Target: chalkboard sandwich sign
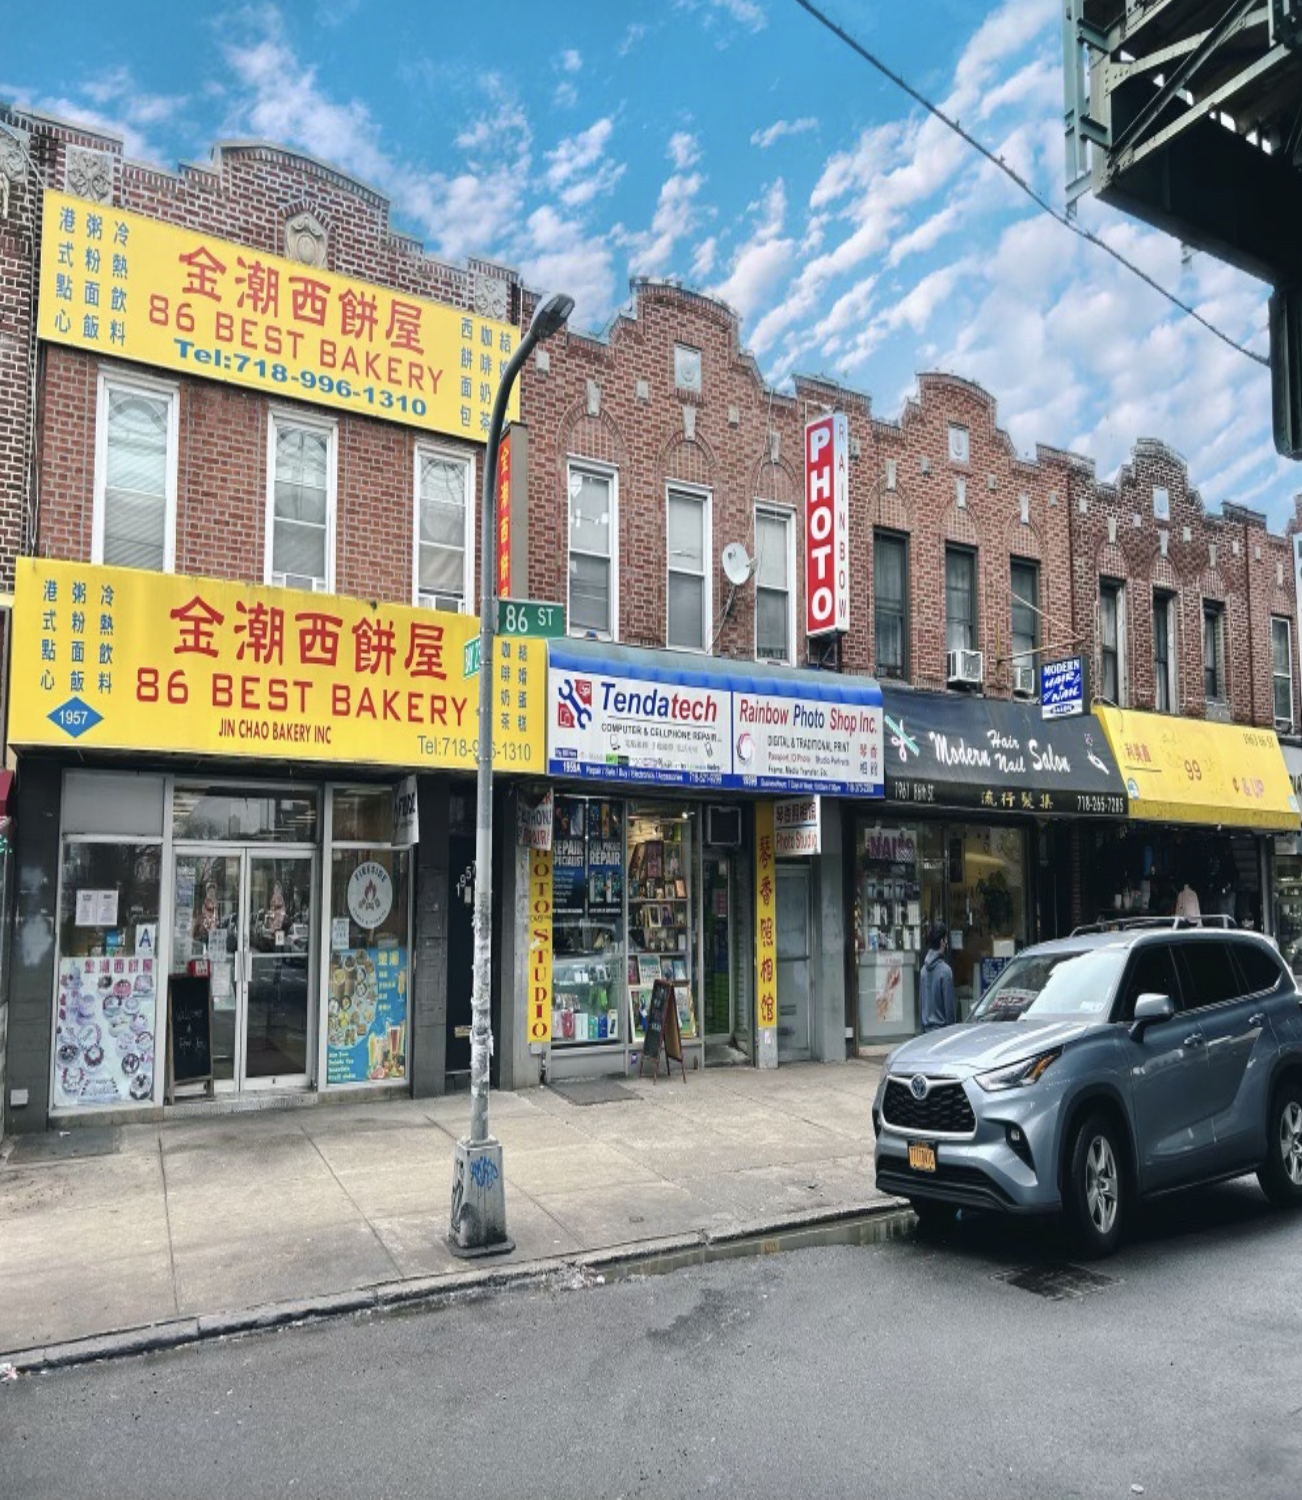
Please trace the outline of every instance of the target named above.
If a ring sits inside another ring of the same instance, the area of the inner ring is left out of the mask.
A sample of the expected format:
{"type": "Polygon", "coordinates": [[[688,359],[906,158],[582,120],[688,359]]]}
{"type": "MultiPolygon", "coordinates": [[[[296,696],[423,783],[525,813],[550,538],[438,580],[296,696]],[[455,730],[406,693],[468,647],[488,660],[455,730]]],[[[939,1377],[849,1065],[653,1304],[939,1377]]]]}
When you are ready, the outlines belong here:
{"type": "Polygon", "coordinates": [[[213,1065],[213,1029],[211,983],[210,977],[173,975],[169,980],[168,992],[167,1073],[165,1099],[169,1104],[174,1102],[176,1085],[204,1083],[206,1095],[215,1096],[213,1065]]]}
{"type": "Polygon", "coordinates": [[[639,1059],[638,1072],[640,1078],[646,1057],[650,1056],[654,1062],[653,1082],[657,1081],[661,1054],[665,1057],[666,1075],[671,1076],[670,1060],[678,1061],[685,1083],[686,1075],[678,1013],[673,984],[669,980],[661,979],[654,983],[646,1014],[643,1051],[639,1059]]]}

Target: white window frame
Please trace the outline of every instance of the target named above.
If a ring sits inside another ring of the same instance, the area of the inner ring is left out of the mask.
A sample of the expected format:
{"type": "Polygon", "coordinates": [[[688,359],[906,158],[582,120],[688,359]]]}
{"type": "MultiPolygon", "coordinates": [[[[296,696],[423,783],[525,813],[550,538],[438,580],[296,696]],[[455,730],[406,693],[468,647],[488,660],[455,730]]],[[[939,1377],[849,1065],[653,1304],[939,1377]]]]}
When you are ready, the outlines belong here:
{"type": "Polygon", "coordinates": [[[565,561],[567,634],[584,639],[591,634],[588,630],[574,627],[570,598],[570,571],[572,520],[571,476],[576,472],[583,472],[608,480],[610,487],[609,563],[610,573],[610,630],[606,632],[590,632],[596,639],[619,641],[619,471],[614,465],[568,453],[566,460],[566,544],[565,561]]]}
{"type": "MultiPolygon", "coordinates": [[[[770,657],[758,658],[758,602],[754,611],[753,653],[756,659],[776,664],[795,665],[796,637],[796,564],[795,541],[795,508],[757,499],[754,508],[756,520],[755,534],[758,539],[758,520],[761,515],[768,519],[779,520],[784,524],[786,536],[786,563],[788,583],[787,636],[786,654],[780,663],[770,657]]],[[[758,601],[758,543],[755,550],[757,557],[755,579],[756,601],[758,601]]]]}
{"type": "Polygon", "coordinates": [[[1179,662],[1177,644],[1179,594],[1167,589],[1154,588],[1153,593],[1154,616],[1159,599],[1165,602],[1167,613],[1167,682],[1169,706],[1164,711],[1157,708],[1157,675],[1156,638],[1153,643],[1154,665],[1154,711],[1178,715],[1182,709],[1179,687],[1179,662]]]}
{"type": "Polygon", "coordinates": [[[1274,684],[1282,678],[1287,679],[1289,694],[1289,705],[1288,722],[1290,731],[1295,721],[1295,709],[1292,672],[1293,657],[1292,636],[1292,622],[1287,616],[1271,615],[1272,645],[1272,718],[1277,724],[1283,722],[1283,716],[1274,714],[1274,684]],[[1274,665],[1273,641],[1275,624],[1282,624],[1285,629],[1288,646],[1287,656],[1288,664],[1286,673],[1276,672],[1274,665]]]}
{"type": "Polygon", "coordinates": [[[712,654],[714,630],[713,625],[712,510],[712,492],[707,488],[686,483],[667,482],[665,493],[666,576],[664,641],[667,649],[687,651],[707,655],[712,654]],[[676,569],[668,555],[669,513],[670,498],[674,495],[701,502],[702,508],[702,641],[702,647],[682,646],[669,641],[669,575],[676,571],[690,577],[698,576],[681,567],[676,569]]]}
{"type": "Polygon", "coordinates": [[[313,429],[327,436],[327,503],[325,549],[326,576],[324,593],[334,593],[336,589],[336,526],[338,491],[337,464],[338,440],[338,424],[336,420],[293,410],[281,410],[269,408],[267,434],[267,468],[265,504],[264,581],[272,586],[275,513],[276,441],[278,425],[313,429]]]}
{"type": "Polygon", "coordinates": [[[413,459],[413,481],[412,583],[411,600],[413,607],[424,608],[420,601],[420,552],[421,470],[422,460],[437,459],[460,463],[464,466],[465,485],[464,530],[464,567],[462,613],[474,615],[478,612],[478,596],[475,588],[476,520],[477,507],[474,502],[475,459],[472,455],[439,445],[417,442],[413,459]]]}
{"type": "Polygon", "coordinates": [[[1117,625],[1117,707],[1126,708],[1129,700],[1128,685],[1127,619],[1127,586],[1124,580],[1100,576],[1098,583],[1098,592],[1096,598],[1097,620],[1096,639],[1097,645],[1098,679],[1095,689],[1101,694],[1103,683],[1102,661],[1101,616],[1102,597],[1105,589],[1115,593],[1117,625]]]}
{"type": "Polygon", "coordinates": [[[100,368],[97,377],[97,403],[92,532],[92,564],[102,565],[104,561],[104,537],[106,513],[109,396],[113,389],[168,401],[165,494],[166,517],[163,572],[175,572],[178,491],[179,389],[178,384],[111,368],[100,368]]]}

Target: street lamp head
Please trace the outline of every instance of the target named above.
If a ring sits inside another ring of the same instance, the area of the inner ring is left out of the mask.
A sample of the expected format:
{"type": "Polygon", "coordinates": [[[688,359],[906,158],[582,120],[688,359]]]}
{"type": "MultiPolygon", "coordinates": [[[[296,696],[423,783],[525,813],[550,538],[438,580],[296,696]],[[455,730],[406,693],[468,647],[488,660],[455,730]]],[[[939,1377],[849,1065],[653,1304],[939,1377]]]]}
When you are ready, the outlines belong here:
{"type": "Polygon", "coordinates": [[[574,299],[566,294],[555,294],[540,305],[535,313],[529,330],[537,343],[551,337],[565,325],[575,306],[574,299]]]}

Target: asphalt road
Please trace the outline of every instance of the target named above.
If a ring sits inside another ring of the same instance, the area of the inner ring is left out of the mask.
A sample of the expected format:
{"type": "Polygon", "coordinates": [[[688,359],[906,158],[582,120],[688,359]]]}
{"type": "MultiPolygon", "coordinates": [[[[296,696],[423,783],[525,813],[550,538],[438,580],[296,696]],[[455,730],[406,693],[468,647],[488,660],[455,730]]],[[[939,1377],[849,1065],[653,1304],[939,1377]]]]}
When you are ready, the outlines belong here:
{"type": "Polygon", "coordinates": [[[1249,1181],[1180,1198],[1082,1286],[1052,1239],[977,1220],[941,1237],[918,1234],[876,1247],[812,1249],[602,1286],[500,1294],[446,1307],[350,1319],[0,1384],[0,1492],[13,1497],[455,1496],[765,1496],[1124,1497],[1270,1497],[1302,1493],[1302,1216],[1274,1217],[1249,1181]],[[1034,1287],[1040,1277],[1065,1296],[1053,1301],[1034,1287]]]}

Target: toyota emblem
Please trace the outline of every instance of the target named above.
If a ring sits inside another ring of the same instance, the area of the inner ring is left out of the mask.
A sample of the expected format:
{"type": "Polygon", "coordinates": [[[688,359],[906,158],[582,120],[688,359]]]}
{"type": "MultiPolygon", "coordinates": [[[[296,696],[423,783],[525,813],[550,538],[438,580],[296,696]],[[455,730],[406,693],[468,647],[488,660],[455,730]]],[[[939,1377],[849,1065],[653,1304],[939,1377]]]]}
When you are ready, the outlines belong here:
{"type": "Polygon", "coordinates": [[[914,1098],[920,1101],[927,1097],[930,1086],[929,1081],[925,1076],[918,1074],[911,1079],[909,1087],[914,1098]]]}

